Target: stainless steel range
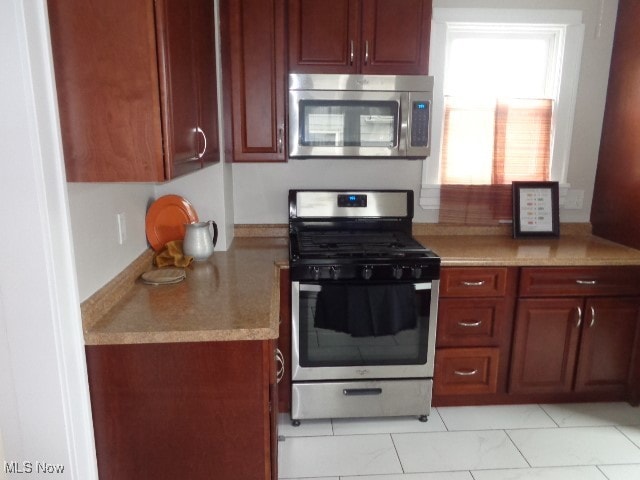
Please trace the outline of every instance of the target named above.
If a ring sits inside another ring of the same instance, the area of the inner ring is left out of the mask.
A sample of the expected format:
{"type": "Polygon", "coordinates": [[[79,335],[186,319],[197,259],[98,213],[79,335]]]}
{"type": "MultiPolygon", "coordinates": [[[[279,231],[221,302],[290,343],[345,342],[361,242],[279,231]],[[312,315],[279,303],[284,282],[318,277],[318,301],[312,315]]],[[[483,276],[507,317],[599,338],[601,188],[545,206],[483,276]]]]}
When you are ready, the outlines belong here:
{"type": "Polygon", "coordinates": [[[292,418],[295,426],[301,419],[350,417],[415,415],[425,422],[430,413],[440,266],[440,257],[412,238],[413,194],[412,190],[338,191],[290,190],[289,195],[290,262],[292,289],[292,418]]]}

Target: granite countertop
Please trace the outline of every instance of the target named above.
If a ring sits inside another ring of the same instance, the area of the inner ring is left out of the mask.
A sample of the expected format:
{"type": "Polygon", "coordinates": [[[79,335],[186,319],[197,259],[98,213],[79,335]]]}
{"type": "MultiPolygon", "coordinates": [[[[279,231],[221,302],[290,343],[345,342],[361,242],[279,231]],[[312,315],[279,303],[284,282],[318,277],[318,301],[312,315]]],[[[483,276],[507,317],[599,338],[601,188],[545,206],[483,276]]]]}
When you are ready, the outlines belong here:
{"type": "MultiPolygon", "coordinates": [[[[82,304],[83,322],[86,345],[110,344],[273,339],[279,336],[279,269],[288,268],[288,240],[285,236],[269,237],[260,229],[253,237],[236,237],[228,252],[215,252],[208,261],[194,263],[186,269],[187,277],[183,282],[171,285],[153,286],[142,283],[137,277],[151,267],[152,251],[147,251],[124,272],[82,304]]],[[[449,234],[445,231],[417,227],[413,229],[417,240],[440,255],[444,266],[606,266],[640,265],[640,251],[587,234],[564,234],[555,239],[514,240],[507,235],[467,234],[449,234]]],[[[270,232],[283,233],[279,227],[270,232]]]]}
{"type": "Polygon", "coordinates": [[[227,252],[215,252],[208,261],[194,262],[186,269],[186,279],[180,283],[154,286],[143,283],[137,277],[146,270],[151,269],[152,254],[144,255],[133,269],[120,283],[115,292],[98,292],[83,305],[84,336],[86,345],[241,340],[256,340],[277,338],[279,329],[279,269],[288,267],[288,240],[284,238],[236,238],[227,252]],[[120,298],[112,305],[106,296],[118,295],[120,291],[120,298]]]}
{"type": "Polygon", "coordinates": [[[441,266],[607,266],[640,265],[640,251],[617,244],[592,235],[563,236],[550,239],[514,239],[504,236],[491,236],[487,235],[471,236],[457,235],[453,236],[443,235],[415,235],[418,241],[438,254],[441,258],[441,266]]]}

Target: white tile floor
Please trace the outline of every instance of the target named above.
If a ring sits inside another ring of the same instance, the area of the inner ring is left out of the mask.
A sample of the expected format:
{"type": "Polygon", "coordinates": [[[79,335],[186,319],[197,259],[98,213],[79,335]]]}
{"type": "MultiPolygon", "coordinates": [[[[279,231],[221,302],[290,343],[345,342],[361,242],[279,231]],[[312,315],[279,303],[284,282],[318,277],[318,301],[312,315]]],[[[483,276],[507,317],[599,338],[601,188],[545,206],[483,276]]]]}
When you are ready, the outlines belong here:
{"type": "Polygon", "coordinates": [[[279,443],[279,479],[334,480],[640,480],[640,410],[625,403],[588,403],[583,404],[458,407],[434,408],[428,422],[423,424],[415,418],[395,418],[303,421],[300,427],[292,427],[288,415],[280,415],[279,434],[285,439],[279,443]]]}

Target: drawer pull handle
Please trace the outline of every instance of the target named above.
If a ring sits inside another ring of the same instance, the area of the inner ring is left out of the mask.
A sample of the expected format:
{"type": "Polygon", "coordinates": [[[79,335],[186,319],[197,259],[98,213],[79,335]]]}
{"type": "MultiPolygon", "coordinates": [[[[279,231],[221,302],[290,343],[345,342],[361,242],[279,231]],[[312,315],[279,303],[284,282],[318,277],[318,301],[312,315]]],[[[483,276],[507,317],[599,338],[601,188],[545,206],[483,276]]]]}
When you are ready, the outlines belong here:
{"type": "Polygon", "coordinates": [[[378,395],[382,395],[382,388],[352,388],[350,389],[343,389],[343,394],[346,396],[357,396],[378,395]]]}
{"type": "Polygon", "coordinates": [[[595,280],[582,280],[578,279],[577,281],[576,279],[576,284],[584,286],[593,286],[597,284],[597,281],[595,280]]]}
{"type": "Polygon", "coordinates": [[[459,321],[458,324],[459,326],[466,327],[477,327],[481,325],[482,323],[482,321],[480,319],[479,321],[473,322],[469,322],[459,321]]]}
{"type": "Polygon", "coordinates": [[[454,373],[455,375],[462,376],[472,376],[478,373],[478,369],[475,369],[471,370],[465,370],[467,371],[455,370],[454,373]]]}
{"type": "Polygon", "coordinates": [[[464,286],[471,287],[476,287],[483,286],[485,283],[484,279],[479,281],[462,281],[462,285],[464,286]]]}

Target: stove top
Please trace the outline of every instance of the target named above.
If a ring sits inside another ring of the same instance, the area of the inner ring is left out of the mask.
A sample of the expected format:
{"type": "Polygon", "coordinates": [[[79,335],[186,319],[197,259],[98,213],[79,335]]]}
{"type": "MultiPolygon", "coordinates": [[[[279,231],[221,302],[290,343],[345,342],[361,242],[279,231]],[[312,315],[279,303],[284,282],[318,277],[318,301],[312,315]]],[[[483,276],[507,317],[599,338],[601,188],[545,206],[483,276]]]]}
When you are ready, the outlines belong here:
{"type": "Polygon", "coordinates": [[[404,258],[424,256],[428,250],[411,237],[402,232],[371,232],[349,231],[330,231],[326,232],[301,232],[295,237],[296,247],[294,255],[300,258],[333,258],[337,259],[346,258],[404,258]]]}
{"type": "Polygon", "coordinates": [[[424,281],[439,278],[440,258],[433,252],[422,245],[411,236],[411,225],[413,213],[413,191],[316,191],[296,190],[289,193],[290,262],[292,280],[395,281],[424,281]]]}

